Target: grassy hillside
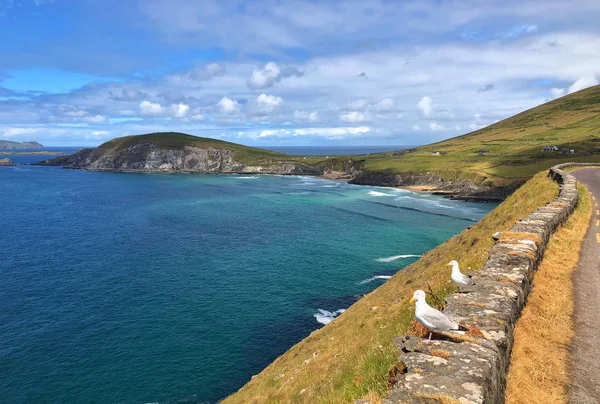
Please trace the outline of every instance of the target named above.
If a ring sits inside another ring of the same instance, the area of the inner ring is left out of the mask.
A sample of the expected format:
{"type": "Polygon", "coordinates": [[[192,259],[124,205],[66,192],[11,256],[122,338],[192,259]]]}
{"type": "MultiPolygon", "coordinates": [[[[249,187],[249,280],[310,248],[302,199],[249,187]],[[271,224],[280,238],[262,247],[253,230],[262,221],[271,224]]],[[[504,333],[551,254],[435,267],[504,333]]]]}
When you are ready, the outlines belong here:
{"type": "Polygon", "coordinates": [[[330,324],[314,332],[276,360],[238,392],[225,400],[224,404],[243,403],[346,403],[362,397],[377,398],[386,394],[388,370],[397,360],[397,353],[392,344],[392,336],[406,334],[413,318],[413,307],[408,303],[414,289],[426,289],[429,285],[440,298],[456,290],[449,280],[449,272],[443,265],[456,258],[467,272],[478,270],[484,265],[493,242],[491,236],[494,232],[510,229],[516,221],[553,199],[558,193],[558,186],[546,177],[546,173],[540,173],[513,194],[496,209],[478,223],[426,254],[417,262],[398,273],[383,285],[363,298],[330,324]]]}
{"type": "Polygon", "coordinates": [[[412,151],[396,157],[389,153],[367,156],[365,168],[372,171],[387,171],[397,173],[436,172],[448,177],[476,178],[480,180],[487,180],[496,185],[503,185],[529,178],[538,172],[564,161],[600,162],[600,86],[594,86],[531,109],[477,131],[440,142],[420,147],[412,151]],[[574,155],[561,155],[557,152],[542,152],[542,147],[556,144],[561,149],[566,148],[576,150],[574,155]],[[490,152],[485,155],[478,155],[479,149],[490,152]],[[596,152],[586,157],[586,152],[596,152]],[[441,155],[433,155],[437,151],[441,155]]]}
{"type": "Polygon", "coordinates": [[[98,147],[99,151],[114,150],[112,151],[117,152],[134,145],[147,142],[151,142],[162,148],[171,149],[181,149],[185,146],[194,146],[204,148],[216,148],[232,150],[237,160],[249,164],[262,164],[267,163],[271,160],[276,161],[289,159],[290,156],[284,154],[215,139],[199,137],[177,132],[159,132],[154,133],[116,138],[104,143],[98,147]]]}

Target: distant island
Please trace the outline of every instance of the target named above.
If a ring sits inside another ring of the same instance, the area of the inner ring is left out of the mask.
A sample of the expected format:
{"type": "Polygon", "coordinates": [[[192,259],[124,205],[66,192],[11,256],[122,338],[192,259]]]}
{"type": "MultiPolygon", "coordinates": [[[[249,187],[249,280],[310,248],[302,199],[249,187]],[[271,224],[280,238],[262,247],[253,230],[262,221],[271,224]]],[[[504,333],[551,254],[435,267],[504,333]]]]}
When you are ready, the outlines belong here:
{"type": "MultiPolygon", "coordinates": [[[[15,151],[14,152],[12,148],[11,151],[0,151],[0,156],[5,155],[63,155],[67,154],[65,152],[49,151],[15,151]]],[[[14,150],[18,150],[19,149],[14,149],[14,150]]]]}
{"type": "Polygon", "coordinates": [[[25,149],[40,149],[44,147],[43,145],[35,141],[17,142],[5,140],[0,140],[0,150],[4,150],[25,149]]]}

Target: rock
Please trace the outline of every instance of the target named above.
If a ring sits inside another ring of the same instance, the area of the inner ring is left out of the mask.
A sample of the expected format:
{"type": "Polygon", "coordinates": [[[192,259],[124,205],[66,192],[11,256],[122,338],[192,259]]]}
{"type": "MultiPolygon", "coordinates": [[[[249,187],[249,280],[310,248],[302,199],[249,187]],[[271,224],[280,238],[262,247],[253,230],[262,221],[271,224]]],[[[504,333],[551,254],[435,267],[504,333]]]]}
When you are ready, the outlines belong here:
{"type": "Polygon", "coordinates": [[[11,160],[7,158],[2,158],[4,159],[0,159],[0,166],[13,166],[17,165],[16,163],[11,160]]]}
{"type": "Polygon", "coordinates": [[[154,142],[141,142],[117,151],[103,148],[91,149],[85,149],[69,156],[62,156],[37,163],[35,165],[45,165],[62,166],[68,168],[107,171],[132,172],[181,172],[271,174],[321,175],[323,171],[299,163],[283,162],[262,166],[255,166],[247,165],[235,160],[233,150],[209,147],[203,148],[192,146],[185,146],[179,149],[158,148],[154,142]]]}

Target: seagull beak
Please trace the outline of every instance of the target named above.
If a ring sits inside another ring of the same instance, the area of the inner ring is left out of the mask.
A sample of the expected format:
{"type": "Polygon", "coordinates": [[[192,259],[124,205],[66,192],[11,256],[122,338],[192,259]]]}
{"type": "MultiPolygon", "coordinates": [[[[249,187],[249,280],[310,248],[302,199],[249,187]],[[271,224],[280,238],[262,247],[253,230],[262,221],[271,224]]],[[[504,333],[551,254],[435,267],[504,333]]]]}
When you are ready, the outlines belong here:
{"type": "Polygon", "coordinates": [[[410,303],[414,303],[416,299],[413,297],[410,299],[410,303]]]}

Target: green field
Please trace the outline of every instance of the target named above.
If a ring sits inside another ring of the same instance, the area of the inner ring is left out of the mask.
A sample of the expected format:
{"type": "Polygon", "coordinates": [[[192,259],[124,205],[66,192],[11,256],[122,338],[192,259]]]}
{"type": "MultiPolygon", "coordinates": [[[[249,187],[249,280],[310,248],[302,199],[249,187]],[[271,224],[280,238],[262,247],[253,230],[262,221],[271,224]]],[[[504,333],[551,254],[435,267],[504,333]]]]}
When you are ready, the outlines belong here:
{"type": "Polygon", "coordinates": [[[438,173],[445,177],[477,178],[482,181],[488,180],[495,185],[504,185],[530,178],[536,173],[560,162],[571,161],[600,162],[600,86],[594,86],[539,106],[474,132],[440,142],[420,147],[395,157],[390,152],[365,157],[365,169],[371,171],[383,171],[395,173],[410,173],[431,172],[438,173]],[[576,154],[562,155],[558,152],[543,152],[542,147],[554,145],[561,149],[573,149],[576,154]],[[478,155],[478,150],[486,150],[488,154],[478,155]],[[433,155],[437,151],[441,155],[433,155]]]}

